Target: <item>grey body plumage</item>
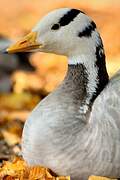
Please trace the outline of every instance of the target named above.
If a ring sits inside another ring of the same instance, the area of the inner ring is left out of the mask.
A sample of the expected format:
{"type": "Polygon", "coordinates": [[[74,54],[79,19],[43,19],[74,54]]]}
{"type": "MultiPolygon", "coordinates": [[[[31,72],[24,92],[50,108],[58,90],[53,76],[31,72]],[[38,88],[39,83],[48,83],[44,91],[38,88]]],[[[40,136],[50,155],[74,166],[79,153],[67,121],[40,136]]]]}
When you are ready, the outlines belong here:
{"type": "Polygon", "coordinates": [[[45,45],[38,49],[39,51],[56,53],[64,55],[68,57],[68,71],[64,80],[58,88],[41,101],[33,111],[25,124],[23,132],[22,147],[23,157],[29,164],[33,165],[38,164],[43,165],[51,169],[56,173],[60,175],[70,175],[73,180],[87,179],[91,175],[98,175],[113,178],[120,178],[120,97],[120,71],[113,78],[109,80],[106,68],[104,51],[101,39],[96,29],[96,26],[88,16],[82,12],[77,10],[67,8],[63,8],[54,11],[47,15],[33,30],[33,32],[38,32],[37,41],[45,45]]]}
{"type": "MultiPolygon", "coordinates": [[[[55,172],[61,175],[71,175],[71,178],[79,180],[80,179],[87,179],[91,175],[97,175],[115,178],[120,176],[120,132],[119,127],[120,129],[120,111],[119,113],[120,101],[119,99],[120,93],[119,87],[120,83],[120,78],[114,77],[109,83],[103,92],[99,96],[93,105],[93,109],[91,113],[89,108],[89,111],[85,114],[79,113],[79,107],[82,99],[80,99],[79,94],[80,93],[79,89],[72,91],[71,83],[67,82],[66,87],[65,87],[64,83],[57,89],[41,102],[35,109],[32,113],[30,117],[28,122],[26,123],[23,136],[24,136],[24,145],[23,147],[24,157],[29,164],[41,164],[50,168],[55,172]],[[25,132],[33,133],[30,135],[25,132]],[[42,122],[38,119],[41,118],[42,122]],[[34,123],[32,122],[34,117],[34,123]]],[[[81,93],[85,95],[84,88],[81,93]]]]}

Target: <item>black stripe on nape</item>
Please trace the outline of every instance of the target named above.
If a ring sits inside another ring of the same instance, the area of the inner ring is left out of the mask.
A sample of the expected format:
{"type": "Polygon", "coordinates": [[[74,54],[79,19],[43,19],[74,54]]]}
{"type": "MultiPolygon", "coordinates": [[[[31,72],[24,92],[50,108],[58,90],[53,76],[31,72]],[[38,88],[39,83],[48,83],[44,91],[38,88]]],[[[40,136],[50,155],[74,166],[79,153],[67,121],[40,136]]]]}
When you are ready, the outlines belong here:
{"type": "Polygon", "coordinates": [[[71,9],[62,17],[61,18],[58,23],[61,25],[59,26],[64,26],[68,25],[71,21],[73,21],[76,16],[80,13],[84,13],[83,12],[77,9],[71,9]]]}
{"type": "Polygon", "coordinates": [[[96,92],[93,96],[91,100],[92,103],[96,97],[96,95],[97,97],[104,88],[107,84],[109,80],[109,78],[106,67],[105,57],[103,44],[101,39],[99,36],[100,40],[99,38],[99,43],[96,47],[96,51],[95,53],[96,57],[96,61],[95,66],[98,70],[98,78],[97,76],[98,81],[97,88],[96,87],[96,92]]]}
{"type": "Polygon", "coordinates": [[[96,62],[96,66],[98,70],[98,75],[99,85],[97,86],[101,86],[99,88],[100,92],[105,86],[108,82],[109,78],[106,67],[105,54],[104,53],[103,44],[99,44],[96,48],[96,55],[95,53],[97,61],[96,62]]]}
{"type": "Polygon", "coordinates": [[[79,32],[78,36],[80,37],[84,37],[82,36],[86,37],[90,37],[92,33],[96,28],[96,25],[92,20],[91,23],[86,27],[85,28],[82,32],[79,32]]]}

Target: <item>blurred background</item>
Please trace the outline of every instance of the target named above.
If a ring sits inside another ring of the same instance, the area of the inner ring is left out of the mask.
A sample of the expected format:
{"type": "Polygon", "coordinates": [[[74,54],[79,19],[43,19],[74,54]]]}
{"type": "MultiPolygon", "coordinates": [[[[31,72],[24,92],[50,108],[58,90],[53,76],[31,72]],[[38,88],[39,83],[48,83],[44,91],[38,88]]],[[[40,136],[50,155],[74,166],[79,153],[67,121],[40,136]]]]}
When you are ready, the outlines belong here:
{"type": "Polygon", "coordinates": [[[16,54],[12,55],[2,54],[2,51],[12,43],[16,41],[29,32],[34,25],[40,20],[40,18],[53,9],[63,7],[67,7],[78,8],[90,15],[96,23],[101,34],[104,43],[106,55],[107,64],[107,68],[110,76],[114,74],[120,67],[120,0],[106,0],[102,1],[94,0],[37,0],[10,0],[0,0],[0,163],[3,160],[8,160],[12,155],[19,154],[20,150],[20,145],[22,130],[24,123],[30,112],[38,102],[54,89],[63,79],[65,75],[67,68],[67,61],[65,57],[62,57],[51,54],[38,53],[30,54],[16,54]]]}

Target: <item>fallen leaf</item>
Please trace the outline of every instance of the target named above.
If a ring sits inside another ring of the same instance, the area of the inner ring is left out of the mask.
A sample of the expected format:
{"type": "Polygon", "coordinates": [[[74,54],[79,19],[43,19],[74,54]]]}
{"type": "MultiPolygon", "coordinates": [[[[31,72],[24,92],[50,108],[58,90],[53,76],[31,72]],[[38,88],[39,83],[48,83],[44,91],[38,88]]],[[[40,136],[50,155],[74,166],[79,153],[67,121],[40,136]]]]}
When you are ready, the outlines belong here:
{"type": "MultiPolygon", "coordinates": [[[[100,176],[91,176],[89,177],[89,180],[114,180],[109,178],[106,178],[106,177],[100,177],[100,176]]],[[[114,179],[115,180],[115,179],[114,179]]]]}
{"type": "Polygon", "coordinates": [[[17,135],[12,133],[5,130],[0,131],[2,132],[4,138],[8,145],[12,146],[13,145],[20,143],[20,139],[17,135]]]}
{"type": "Polygon", "coordinates": [[[51,173],[51,171],[47,168],[39,166],[37,166],[31,167],[27,165],[27,163],[23,160],[19,158],[16,158],[13,162],[9,162],[9,161],[4,162],[1,168],[0,169],[0,180],[4,179],[5,180],[70,180],[70,177],[68,176],[63,176],[57,177],[51,173]]]}

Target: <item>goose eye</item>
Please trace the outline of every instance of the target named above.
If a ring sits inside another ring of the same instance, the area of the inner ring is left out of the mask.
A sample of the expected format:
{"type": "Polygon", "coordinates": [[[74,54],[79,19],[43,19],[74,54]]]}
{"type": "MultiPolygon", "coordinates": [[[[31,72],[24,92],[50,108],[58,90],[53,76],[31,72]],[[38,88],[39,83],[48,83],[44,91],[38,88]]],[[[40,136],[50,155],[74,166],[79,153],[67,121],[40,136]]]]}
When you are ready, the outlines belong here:
{"type": "Polygon", "coordinates": [[[53,30],[58,30],[60,28],[60,24],[58,23],[56,24],[55,24],[50,28],[53,30]]]}

